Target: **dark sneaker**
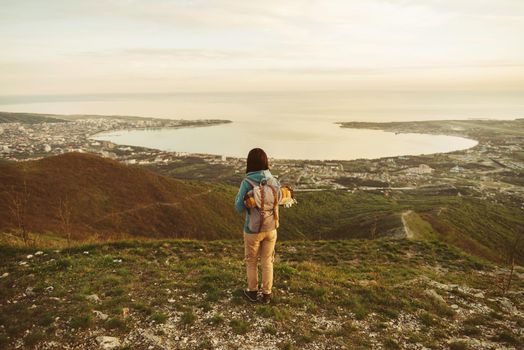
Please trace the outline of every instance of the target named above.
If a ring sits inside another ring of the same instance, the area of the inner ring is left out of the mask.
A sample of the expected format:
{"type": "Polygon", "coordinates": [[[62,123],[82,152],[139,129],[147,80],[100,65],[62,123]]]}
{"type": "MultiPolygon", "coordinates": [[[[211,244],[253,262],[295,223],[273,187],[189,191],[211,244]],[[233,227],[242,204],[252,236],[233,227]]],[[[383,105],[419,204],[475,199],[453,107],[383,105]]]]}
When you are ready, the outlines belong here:
{"type": "Polygon", "coordinates": [[[248,301],[253,302],[257,302],[257,296],[258,292],[256,291],[252,291],[244,290],[244,295],[248,301]]]}
{"type": "Polygon", "coordinates": [[[262,294],[262,296],[261,303],[266,304],[270,304],[271,300],[271,294],[262,294]]]}

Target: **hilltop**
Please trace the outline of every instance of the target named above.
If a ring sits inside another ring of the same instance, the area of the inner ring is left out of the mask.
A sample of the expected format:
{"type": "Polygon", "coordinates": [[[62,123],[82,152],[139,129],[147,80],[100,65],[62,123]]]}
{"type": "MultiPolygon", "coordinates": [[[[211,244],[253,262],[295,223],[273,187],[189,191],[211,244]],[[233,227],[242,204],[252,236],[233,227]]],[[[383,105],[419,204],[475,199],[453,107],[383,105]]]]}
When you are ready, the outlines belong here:
{"type": "Polygon", "coordinates": [[[196,182],[184,182],[162,176],[136,166],[128,166],[112,160],[89,154],[69,153],[63,155],[20,163],[16,162],[0,162],[0,230],[11,230],[19,224],[9,209],[13,196],[23,196],[27,191],[27,204],[25,225],[29,231],[42,234],[65,235],[63,221],[60,214],[60,208],[66,207],[70,209],[69,221],[70,225],[69,230],[74,240],[97,239],[102,240],[134,236],[208,239],[233,237],[237,236],[242,220],[234,211],[228,198],[228,205],[224,205],[224,187],[220,185],[204,184],[196,182]]]}
{"type": "Polygon", "coordinates": [[[524,347],[524,269],[517,268],[510,291],[504,295],[499,287],[504,283],[507,271],[439,242],[382,239],[372,240],[316,241],[287,241],[277,243],[274,296],[272,305],[249,304],[240,297],[244,282],[243,247],[240,239],[235,241],[179,241],[123,242],[99,245],[87,245],[68,250],[43,250],[0,247],[0,348],[77,349],[100,349],[103,341],[119,345],[123,349],[483,349],[518,349],[524,347]]]}

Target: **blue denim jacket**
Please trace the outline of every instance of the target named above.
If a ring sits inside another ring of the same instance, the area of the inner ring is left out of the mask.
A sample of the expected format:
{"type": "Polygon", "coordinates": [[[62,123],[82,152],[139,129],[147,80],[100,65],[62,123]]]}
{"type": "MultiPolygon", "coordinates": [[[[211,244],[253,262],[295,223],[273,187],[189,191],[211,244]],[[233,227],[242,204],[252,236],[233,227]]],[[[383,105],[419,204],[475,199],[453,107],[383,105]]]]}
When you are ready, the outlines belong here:
{"type": "MultiPolygon", "coordinates": [[[[249,233],[253,233],[248,229],[249,221],[249,209],[245,207],[244,202],[244,197],[252,188],[248,181],[244,179],[241,183],[238,193],[235,199],[235,208],[238,213],[242,213],[246,209],[246,215],[244,225],[244,232],[249,233]]],[[[251,180],[258,183],[264,179],[270,184],[280,188],[280,184],[277,179],[273,177],[273,176],[269,170],[262,170],[260,171],[255,171],[247,173],[246,176],[251,180]]]]}

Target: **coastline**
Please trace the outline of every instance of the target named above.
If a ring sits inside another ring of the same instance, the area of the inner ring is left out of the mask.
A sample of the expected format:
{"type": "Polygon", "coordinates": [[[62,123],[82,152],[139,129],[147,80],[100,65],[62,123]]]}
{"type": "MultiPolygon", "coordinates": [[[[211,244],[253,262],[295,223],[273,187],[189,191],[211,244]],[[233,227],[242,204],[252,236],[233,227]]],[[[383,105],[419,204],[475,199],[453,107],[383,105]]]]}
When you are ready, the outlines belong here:
{"type": "MultiPolygon", "coordinates": [[[[351,142],[341,141],[349,138],[341,134],[336,135],[333,144],[330,140],[331,131],[326,131],[323,149],[310,157],[304,155],[302,151],[293,150],[274,154],[273,159],[281,161],[298,161],[309,162],[322,161],[326,162],[341,161],[348,161],[360,159],[376,159],[405,156],[412,156],[447,153],[466,150],[478,146],[478,140],[456,135],[451,135],[444,133],[437,134],[426,132],[406,132],[407,136],[398,140],[393,137],[393,131],[376,128],[354,128],[353,132],[359,129],[367,129],[371,131],[382,131],[387,133],[388,140],[399,147],[394,151],[379,147],[373,152],[371,147],[360,154],[353,146],[351,142]],[[438,141],[431,139],[425,140],[420,138],[438,136],[449,139],[438,141]],[[349,147],[349,151],[345,154],[340,151],[349,147]],[[415,143],[412,149],[407,148],[411,142],[415,143]],[[336,147],[335,153],[330,153],[330,149],[336,147]],[[417,143],[423,147],[418,148],[417,143]]],[[[165,152],[180,152],[190,155],[202,155],[242,159],[243,155],[235,154],[227,147],[220,147],[211,149],[207,147],[198,147],[198,150],[190,147],[192,139],[187,139],[187,133],[178,134],[181,138],[174,142],[156,141],[169,137],[176,137],[174,133],[143,134],[127,136],[123,134],[118,134],[118,131],[132,132],[142,129],[154,131],[162,131],[172,129],[181,129],[181,127],[170,128],[165,127],[157,128],[128,128],[99,133],[90,136],[90,138],[100,140],[97,135],[109,136],[102,140],[112,142],[118,145],[147,148],[165,152]]],[[[295,147],[293,143],[295,140],[288,140],[283,136],[284,142],[281,138],[274,147],[282,150],[289,145],[295,147]]],[[[218,135],[226,139],[233,135],[223,134],[218,135]]],[[[356,136],[362,138],[362,142],[367,142],[365,137],[358,135],[356,136]]],[[[326,122],[325,125],[331,125],[339,123],[326,122]]],[[[374,138],[382,135],[369,135],[374,138]]],[[[208,126],[218,125],[222,123],[217,123],[208,126]]],[[[199,138],[205,137],[198,133],[199,138]]],[[[206,135],[212,138],[216,135],[206,135]]],[[[298,132],[304,132],[300,128],[298,132]]],[[[302,143],[302,139],[296,141],[302,143]]],[[[239,145],[243,146],[248,147],[250,145],[239,145]]]]}
{"type": "Polygon", "coordinates": [[[516,132],[524,136],[524,132],[513,129],[513,124],[520,124],[524,122],[524,118],[516,118],[503,120],[491,119],[478,119],[456,120],[451,119],[420,121],[386,122],[335,122],[334,124],[338,125],[342,128],[378,130],[405,134],[406,133],[412,133],[461,137],[478,142],[477,146],[481,146],[493,136],[496,129],[504,130],[511,134],[516,132]],[[499,124],[510,124],[505,128],[501,129],[499,124]]]}
{"type": "MultiPolygon", "coordinates": [[[[437,186],[446,191],[458,183],[479,189],[481,193],[493,190],[514,193],[518,200],[521,196],[520,191],[521,175],[524,170],[524,119],[509,120],[452,120],[382,123],[344,122],[334,123],[342,127],[377,130],[395,133],[413,133],[462,137],[478,142],[474,147],[447,152],[415,155],[402,155],[346,160],[327,159],[319,160],[270,158],[274,172],[284,183],[288,183],[301,190],[352,190],[359,189],[384,193],[409,188],[418,188],[425,185],[437,186]],[[500,181],[513,184],[501,190],[500,181]]],[[[224,120],[185,120],[182,126],[181,120],[166,120],[151,118],[98,117],[94,119],[80,119],[64,122],[43,122],[32,124],[14,123],[0,124],[3,129],[0,158],[18,161],[36,159],[71,152],[90,152],[131,165],[143,166],[172,177],[191,180],[218,181],[237,186],[245,169],[245,157],[227,157],[202,153],[176,152],[95,140],[91,137],[101,133],[122,130],[162,129],[170,126],[174,129],[189,127],[210,126],[232,122],[224,120]]]]}
{"type": "MultiPolygon", "coordinates": [[[[198,122],[195,124],[177,125],[171,126],[147,127],[121,128],[97,132],[88,136],[89,139],[100,141],[95,138],[97,136],[108,133],[112,133],[122,131],[147,130],[177,129],[187,128],[191,128],[210,127],[217,125],[233,123],[234,122],[230,120],[212,119],[197,119],[193,120],[183,120],[190,122],[198,122]]],[[[123,145],[122,146],[138,147],[139,146],[123,145]]],[[[170,120],[168,119],[158,119],[161,120],[170,120]]],[[[150,119],[156,119],[155,117],[150,119]]],[[[177,121],[175,118],[173,121],[177,121]]]]}

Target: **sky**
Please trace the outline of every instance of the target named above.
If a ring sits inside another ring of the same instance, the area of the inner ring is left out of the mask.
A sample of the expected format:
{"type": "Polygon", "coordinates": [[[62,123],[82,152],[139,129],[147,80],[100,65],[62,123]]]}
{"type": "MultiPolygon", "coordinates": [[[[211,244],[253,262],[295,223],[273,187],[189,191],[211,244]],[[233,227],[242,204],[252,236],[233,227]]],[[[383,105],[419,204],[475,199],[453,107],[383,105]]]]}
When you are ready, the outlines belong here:
{"type": "Polygon", "coordinates": [[[431,91],[442,90],[516,92],[524,92],[524,0],[355,0],[219,1],[117,0],[98,1],[54,0],[0,0],[0,95],[78,94],[101,93],[160,93],[187,92],[381,90],[431,91]]]}

